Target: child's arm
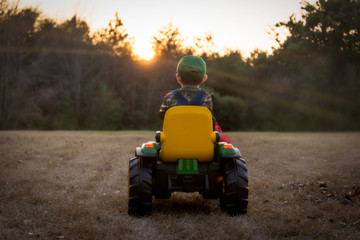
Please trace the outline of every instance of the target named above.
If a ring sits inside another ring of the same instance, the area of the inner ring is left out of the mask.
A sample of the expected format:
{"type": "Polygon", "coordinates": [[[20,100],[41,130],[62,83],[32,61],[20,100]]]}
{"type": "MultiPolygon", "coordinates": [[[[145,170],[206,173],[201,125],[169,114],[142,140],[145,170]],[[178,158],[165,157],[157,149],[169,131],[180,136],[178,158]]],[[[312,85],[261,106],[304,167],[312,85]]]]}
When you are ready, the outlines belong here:
{"type": "Polygon", "coordinates": [[[213,110],[213,95],[208,93],[207,93],[203,101],[203,106],[207,107],[212,113],[213,110]]]}
{"type": "Polygon", "coordinates": [[[170,92],[166,95],[165,96],[162,105],[160,107],[159,112],[159,116],[161,120],[163,120],[166,112],[169,108],[175,105],[176,105],[176,100],[172,92],[170,92]]]}
{"type": "Polygon", "coordinates": [[[165,113],[167,109],[166,109],[162,107],[163,105],[160,107],[159,114],[159,116],[161,120],[163,120],[165,115],[165,113]]]}

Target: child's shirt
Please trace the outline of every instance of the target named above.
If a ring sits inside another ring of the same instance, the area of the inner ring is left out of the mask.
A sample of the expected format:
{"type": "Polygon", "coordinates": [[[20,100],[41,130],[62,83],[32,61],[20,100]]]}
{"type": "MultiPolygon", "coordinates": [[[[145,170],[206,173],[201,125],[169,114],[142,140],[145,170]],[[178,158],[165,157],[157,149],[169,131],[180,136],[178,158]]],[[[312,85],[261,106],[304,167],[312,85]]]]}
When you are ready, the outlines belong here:
{"type": "MultiPolygon", "coordinates": [[[[161,106],[159,111],[159,115],[161,119],[164,119],[165,113],[169,108],[178,105],[177,100],[177,94],[174,93],[174,91],[172,91],[165,95],[164,100],[161,106]]],[[[201,89],[195,86],[187,86],[179,89],[179,93],[181,94],[189,101],[195,97],[201,89]]],[[[212,96],[207,91],[202,101],[202,106],[203,106],[207,107],[212,113],[213,107],[212,96]]]]}

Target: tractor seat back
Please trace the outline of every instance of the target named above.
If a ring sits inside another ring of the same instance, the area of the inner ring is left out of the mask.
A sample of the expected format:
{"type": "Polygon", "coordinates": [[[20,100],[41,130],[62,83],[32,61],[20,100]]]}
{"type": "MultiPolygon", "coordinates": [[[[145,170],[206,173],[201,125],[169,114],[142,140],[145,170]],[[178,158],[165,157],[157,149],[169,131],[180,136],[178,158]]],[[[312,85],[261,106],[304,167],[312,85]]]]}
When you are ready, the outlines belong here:
{"type": "Polygon", "coordinates": [[[214,154],[214,144],[217,138],[217,134],[213,130],[213,125],[212,114],[206,107],[198,106],[177,106],[169,108],[165,114],[163,125],[163,130],[160,134],[161,149],[159,155],[160,159],[165,162],[177,162],[178,159],[196,159],[200,162],[209,162],[213,160],[214,154]]]}

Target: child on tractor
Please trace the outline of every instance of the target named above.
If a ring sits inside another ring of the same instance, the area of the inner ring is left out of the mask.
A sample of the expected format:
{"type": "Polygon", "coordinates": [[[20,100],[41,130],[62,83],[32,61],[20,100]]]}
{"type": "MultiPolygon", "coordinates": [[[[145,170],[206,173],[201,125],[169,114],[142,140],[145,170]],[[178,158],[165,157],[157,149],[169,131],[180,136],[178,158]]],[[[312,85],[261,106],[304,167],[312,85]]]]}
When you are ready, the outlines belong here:
{"type": "MultiPolygon", "coordinates": [[[[182,105],[186,105],[203,106],[208,108],[212,113],[213,107],[212,95],[205,91],[200,89],[200,85],[206,81],[208,77],[206,73],[206,64],[204,60],[200,57],[189,55],[180,59],[178,63],[177,68],[176,78],[181,87],[182,88],[171,91],[165,96],[162,104],[159,111],[159,115],[162,120],[164,119],[165,113],[170,107],[182,105]]],[[[222,130],[215,120],[214,123],[214,129],[221,134],[222,130]]],[[[219,141],[230,143],[228,137],[222,135],[219,141]]]]}
{"type": "Polygon", "coordinates": [[[142,216],[151,213],[153,196],[157,199],[170,199],[173,192],[183,192],[187,193],[196,192],[202,195],[204,199],[219,199],[221,209],[232,215],[243,214],[247,212],[248,198],[248,179],[246,162],[241,156],[239,149],[221,139],[219,133],[221,129],[217,127],[211,112],[213,106],[211,95],[198,87],[207,80],[205,63],[201,58],[193,56],[185,56],[178,63],[176,78],[181,87],[167,94],[161,107],[159,113],[163,121],[162,131],[156,131],[155,141],[148,141],[135,149],[135,156],[129,160],[128,201],[128,214],[142,216]]]}

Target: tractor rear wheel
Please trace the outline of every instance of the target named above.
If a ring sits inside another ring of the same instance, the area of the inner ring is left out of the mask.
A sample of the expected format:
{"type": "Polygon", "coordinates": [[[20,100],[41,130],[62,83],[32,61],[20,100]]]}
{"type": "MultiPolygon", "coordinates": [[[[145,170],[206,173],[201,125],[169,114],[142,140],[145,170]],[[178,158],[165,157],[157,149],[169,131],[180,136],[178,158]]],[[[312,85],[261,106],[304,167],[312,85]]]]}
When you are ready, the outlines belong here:
{"type": "Polygon", "coordinates": [[[133,215],[142,216],[150,213],[152,206],[152,162],[142,158],[134,157],[129,160],[129,172],[128,195],[128,214],[133,215]]]}
{"type": "Polygon", "coordinates": [[[247,212],[248,198],[248,183],[247,168],[245,160],[241,158],[236,158],[226,163],[224,167],[224,178],[222,186],[222,192],[220,198],[220,205],[223,210],[227,212],[231,215],[244,214],[247,212]]]}

